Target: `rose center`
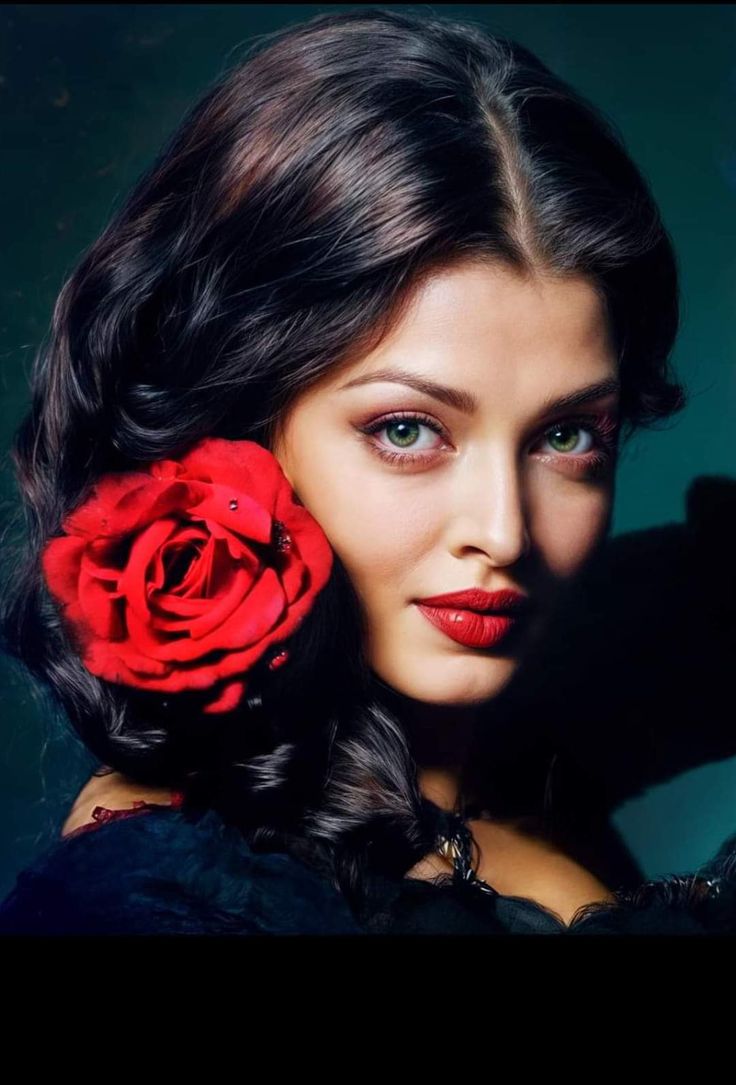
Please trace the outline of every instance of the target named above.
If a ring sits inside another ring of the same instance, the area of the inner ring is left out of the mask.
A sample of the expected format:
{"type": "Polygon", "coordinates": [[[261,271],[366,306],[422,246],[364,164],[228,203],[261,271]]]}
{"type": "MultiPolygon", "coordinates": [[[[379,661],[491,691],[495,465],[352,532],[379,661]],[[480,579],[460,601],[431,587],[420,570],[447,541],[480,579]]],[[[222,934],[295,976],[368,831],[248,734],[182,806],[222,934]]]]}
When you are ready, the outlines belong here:
{"type": "Polygon", "coordinates": [[[173,547],[163,556],[164,574],[163,592],[170,592],[172,588],[182,583],[186,576],[193,562],[200,556],[201,548],[199,544],[189,542],[179,547],[173,547]]]}

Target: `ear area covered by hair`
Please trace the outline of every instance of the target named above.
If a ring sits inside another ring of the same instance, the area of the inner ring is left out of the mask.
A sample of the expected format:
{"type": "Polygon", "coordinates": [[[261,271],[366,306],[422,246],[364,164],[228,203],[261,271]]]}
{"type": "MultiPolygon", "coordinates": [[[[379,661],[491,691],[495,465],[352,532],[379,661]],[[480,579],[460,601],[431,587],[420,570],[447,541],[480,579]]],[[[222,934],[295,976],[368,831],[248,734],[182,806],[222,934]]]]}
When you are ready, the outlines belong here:
{"type": "Polygon", "coordinates": [[[0,934],[218,934],[225,935],[274,934],[362,934],[341,894],[324,877],[292,856],[281,853],[259,853],[251,850],[238,830],[226,824],[214,810],[196,814],[171,807],[159,807],[139,816],[118,819],[55,843],[17,876],[15,887],[0,905],[0,934]]]}

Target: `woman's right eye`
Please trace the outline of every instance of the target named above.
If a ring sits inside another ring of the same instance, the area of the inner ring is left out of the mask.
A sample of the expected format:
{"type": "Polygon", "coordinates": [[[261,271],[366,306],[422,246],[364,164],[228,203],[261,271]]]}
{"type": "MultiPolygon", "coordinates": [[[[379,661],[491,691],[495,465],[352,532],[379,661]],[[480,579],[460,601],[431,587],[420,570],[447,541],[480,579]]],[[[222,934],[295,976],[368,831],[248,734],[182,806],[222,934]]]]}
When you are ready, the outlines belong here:
{"type": "Polygon", "coordinates": [[[423,428],[427,428],[437,435],[444,438],[444,433],[437,423],[427,416],[408,414],[394,414],[390,416],[385,416],[359,428],[362,433],[371,438],[368,443],[372,450],[383,459],[394,464],[415,463],[429,458],[428,454],[438,450],[440,446],[422,446],[418,436],[423,428]],[[371,439],[382,431],[386,432],[390,447],[371,439]]]}

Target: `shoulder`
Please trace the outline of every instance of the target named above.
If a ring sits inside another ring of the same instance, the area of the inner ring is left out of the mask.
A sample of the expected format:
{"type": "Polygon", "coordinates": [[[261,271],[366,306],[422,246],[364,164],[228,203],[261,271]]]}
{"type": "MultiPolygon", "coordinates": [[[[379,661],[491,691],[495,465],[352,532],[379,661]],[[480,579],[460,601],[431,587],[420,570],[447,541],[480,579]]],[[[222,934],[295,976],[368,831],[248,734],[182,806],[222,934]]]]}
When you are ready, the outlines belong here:
{"type": "Polygon", "coordinates": [[[93,775],[79,793],[61,829],[61,837],[65,838],[85,827],[96,824],[95,810],[99,807],[112,811],[133,810],[142,804],[176,805],[176,794],[172,789],[142,784],[129,778],[118,772],[111,772],[103,775],[93,775]]]}
{"type": "Polygon", "coordinates": [[[253,851],[236,828],[227,825],[214,810],[194,812],[160,805],[133,817],[117,818],[90,831],[70,835],[54,844],[17,876],[15,887],[0,905],[0,933],[179,934],[207,934],[360,933],[341,893],[316,871],[287,854],[253,851]]]}

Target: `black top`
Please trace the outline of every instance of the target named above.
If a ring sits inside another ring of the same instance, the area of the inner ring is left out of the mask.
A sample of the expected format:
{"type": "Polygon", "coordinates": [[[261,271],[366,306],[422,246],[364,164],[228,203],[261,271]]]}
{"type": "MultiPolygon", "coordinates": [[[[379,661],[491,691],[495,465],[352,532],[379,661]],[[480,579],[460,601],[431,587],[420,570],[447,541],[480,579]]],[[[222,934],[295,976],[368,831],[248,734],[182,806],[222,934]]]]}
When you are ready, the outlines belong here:
{"type": "Polygon", "coordinates": [[[440,875],[432,881],[371,875],[365,908],[354,916],[341,892],[323,875],[287,853],[253,851],[236,828],[227,825],[216,812],[143,804],[121,816],[104,818],[102,807],[95,810],[100,825],[84,828],[55,843],[17,876],[15,887],[0,905],[0,934],[205,934],[209,935],[520,934],[736,934],[736,833],[728,838],[710,862],[695,875],[667,876],[617,894],[617,902],[586,905],[568,926],[542,905],[527,899],[502,895],[476,878],[470,870],[467,831],[454,815],[446,815],[460,847],[454,874],[440,875]]]}

